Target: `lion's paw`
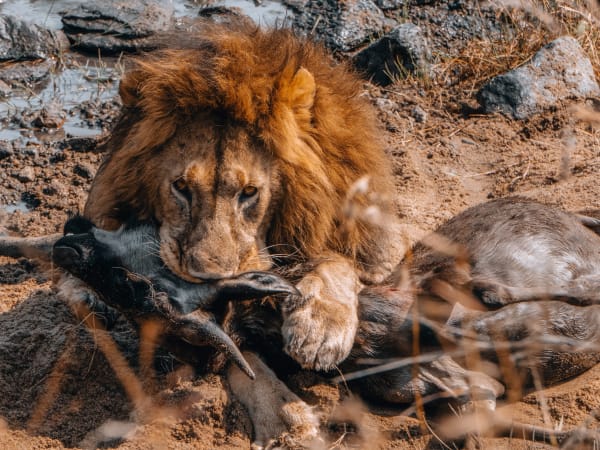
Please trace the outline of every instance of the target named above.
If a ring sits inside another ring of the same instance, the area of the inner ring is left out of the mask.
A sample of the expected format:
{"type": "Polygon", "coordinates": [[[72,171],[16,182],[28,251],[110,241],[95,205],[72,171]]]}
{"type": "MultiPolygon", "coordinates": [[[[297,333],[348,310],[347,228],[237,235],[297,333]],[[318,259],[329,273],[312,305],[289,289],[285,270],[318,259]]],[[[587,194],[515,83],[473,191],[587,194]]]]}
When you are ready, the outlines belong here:
{"type": "Polygon", "coordinates": [[[352,348],[358,324],[356,309],[345,304],[313,298],[302,307],[288,314],[283,322],[282,332],[285,344],[285,351],[304,368],[320,370],[329,370],[342,361],[348,356],[352,348]]]}

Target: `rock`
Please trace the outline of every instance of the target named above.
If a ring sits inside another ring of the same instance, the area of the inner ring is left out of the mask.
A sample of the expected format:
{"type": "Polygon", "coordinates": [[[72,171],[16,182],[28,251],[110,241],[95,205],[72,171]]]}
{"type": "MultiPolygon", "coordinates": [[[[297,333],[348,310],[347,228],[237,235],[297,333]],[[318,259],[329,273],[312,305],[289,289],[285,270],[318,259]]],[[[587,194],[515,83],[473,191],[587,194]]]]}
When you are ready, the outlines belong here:
{"type": "Polygon", "coordinates": [[[91,179],[94,177],[95,173],[95,169],[90,165],[86,163],[80,162],[73,169],[74,173],[86,179],[91,179]]]}
{"type": "Polygon", "coordinates": [[[414,118],[416,122],[421,123],[425,123],[427,120],[428,116],[427,112],[420,107],[420,106],[417,105],[412,109],[411,114],[413,118],[414,118]]]}
{"type": "Polygon", "coordinates": [[[52,56],[57,54],[68,47],[68,41],[63,33],[59,31],[52,31],[35,24],[30,23],[11,16],[0,16],[0,61],[4,62],[0,68],[0,96],[6,96],[10,94],[10,87],[34,86],[48,77],[51,69],[55,66],[55,62],[48,59],[52,56]],[[8,94],[6,87],[9,87],[8,94]]]}
{"type": "Polygon", "coordinates": [[[381,97],[379,97],[375,99],[375,104],[378,109],[386,113],[392,113],[398,109],[398,107],[397,103],[387,98],[381,97]]]}
{"type": "Polygon", "coordinates": [[[31,182],[35,180],[35,173],[34,169],[30,166],[26,166],[28,167],[25,167],[15,174],[15,178],[20,181],[24,183],[27,182],[31,182]]]}
{"type": "Polygon", "coordinates": [[[6,141],[0,141],[0,160],[4,159],[13,155],[14,151],[10,142],[6,141]]]}
{"type": "Polygon", "coordinates": [[[173,8],[172,2],[156,0],[132,0],[128,1],[110,0],[112,1],[94,2],[81,5],[75,9],[65,13],[62,18],[64,29],[72,43],[74,47],[88,51],[96,51],[100,49],[107,53],[117,53],[123,51],[149,50],[157,46],[156,40],[152,38],[157,32],[164,31],[170,28],[172,24],[173,8]]]}
{"type": "Polygon", "coordinates": [[[0,97],[6,97],[10,95],[11,93],[11,87],[5,82],[0,79],[0,97]]]}
{"type": "Polygon", "coordinates": [[[40,206],[42,202],[37,193],[31,192],[23,192],[21,196],[21,201],[24,202],[29,209],[34,209],[40,206]]]}
{"type": "Polygon", "coordinates": [[[401,8],[408,5],[410,2],[410,0],[376,0],[376,4],[380,9],[385,10],[392,10],[401,8]]]}
{"type": "Polygon", "coordinates": [[[67,48],[68,44],[62,32],[57,32],[46,29],[36,24],[30,23],[11,16],[0,16],[0,61],[18,61],[38,59],[46,59],[57,53],[61,50],[67,48]]]}
{"type": "MultiPolygon", "coordinates": [[[[427,31],[427,38],[435,54],[445,55],[445,59],[459,55],[467,46],[478,40],[502,41],[509,40],[516,35],[515,29],[521,27],[521,23],[514,22],[512,18],[518,12],[511,10],[510,15],[511,19],[507,20],[507,7],[501,2],[483,2],[471,0],[450,0],[446,1],[434,0],[409,0],[408,5],[390,15],[402,17],[402,22],[411,22],[419,25],[422,29],[427,31]]],[[[537,23],[536,28],[541,24],[537,23]]],[[[461,73],[456,76],[461,77],[461,73]]]]}
{"type": "Polygon", "coordinates": [[[204,19],[210,20],[212,22],[220,24],[234,24],[238,23],[243,24],[250,25],[254,24],[251,18],[243,13],[241,9],[235,7],[231,8],[223,6],[208,6],[200,9],[198,16],[204,19]]]}
{"type": "Polygon", "coordinates": [[[600,88],[595,78],[593,69],[590,61],[576,39],[569,36],[565,36],[557,39],[542,48],[527,64],[492,79],[482,87],[476,96],[484,112],[491,113],[498,111],[508,114],[517,119],[523,119],[541,111],[545,108],[555,105],[559,101],[570,98],[581,98],[600,95],[600,88]]]}
{"type": "Polygon", "coordinates": [[[38,60],[36,61],[28,61],[5,63],[0,66],[0,80],[4,83],[12,87],[17,88],[25,86],[33,87],[47,80],[51,71],[57,64],[51,60],[38,60]]]}
{"type": "Polygon", "coordinates": [[[86,52],[96,52],[99,50],[106,54],[117,54],[123,52],[149,51],[157,48],[157,44],[155,40],[151,38],[131,39],[124,39],[117,36],[98,34],[78,33],[80,34],[68,34],[74,48],[86,52]]]}
{"type": "Polygon", "coordinates": [[[282,3],[289,8],[296,12],[302,12],[306,5],[309,0],[282,0],[282,3]]]}
{"type": "Polygon", "coordinates": [[[431,60],[431,54],[427,40],[419,27],[411,23],[404,23],[394,29],[389,33],[357,54],[353,59],[353,63],[358,69],[366,74],[377,84],[385,86],[389,84],[406,73],[421,75],[428,73],[431,60]]]}
{"type": "Polygon", "coordinates": [[[308,0],[294,21],[294,27],[301,32],[307,34],[316,33],[317,39],[323,41],[327,47],[333,50],[344,51],[350,51],[355,49],[377,35],[381,34],[384,30],[386,19],[381,10],[371,0],[349,0],[342,2],[331,0],[308,0]]]}
{"type": "Polygon", "coordinates": [[[48,186],[43,189],[43,193],[47,195],[56,195],[62,197],[66,197],[68,194],[68,188],[64,184],[64,183],[58,180],[53,179],[48,186]]]}
{"type": "Polygon", "coordinates": [[[68,149],[76,152],[83,153],[92,152],[96,150],[100,136],[85,136],[83,137],[69,137],[58,143],[58,147],[61,149],[68,149]]]}
{"type": "Polygon", "coordinates": [[[33,126],[40,128],[60,128],[65,121],[66,115],[60,103],[55,101],[51,101],[46,104],[40,111],[38,116],[33,120],[33,126]]]}

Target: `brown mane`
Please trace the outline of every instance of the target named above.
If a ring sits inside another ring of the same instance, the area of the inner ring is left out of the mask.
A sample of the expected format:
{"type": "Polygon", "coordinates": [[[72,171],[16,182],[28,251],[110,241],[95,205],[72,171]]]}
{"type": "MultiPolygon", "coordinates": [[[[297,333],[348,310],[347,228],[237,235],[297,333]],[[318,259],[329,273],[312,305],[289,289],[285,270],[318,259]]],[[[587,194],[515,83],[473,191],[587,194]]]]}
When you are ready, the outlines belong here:
{"type": "Polygon", "coordinates": [[[362,196],[360,203],[374,202],[385,211],[393,213],[391,176],[372,108],[360,95],[360,81],[345,64],[337,64],[319,47],[285,29],[265,30],[241,25],[235,28],[207,25],[190,48],[162,50],[138,60],[135,69],[126,74],[121,83],[120,92],[124,105],[124,114],[105,146],[108,156],[102,168],[110,178],[110,186],[92,189],[85,214],[107,226],[124,221],[123,212],[142,219],[152,218],[160,167],[161,146],[175,134],[179,124],[195,116],[206,114],[224,115],[242,124],[263,141],[281,166],[282,180],[280,208],[273,216],[267,244],[290,244],[300,249],[305,256],[314,256],[328,249],[369,261],[376,247],[373,229],[369,223],[358,223],[350,231],[340,232],[342,206],[354,182],[366,175],[371,175],[371,192],[382,194],[375,199],[362,196]]]}

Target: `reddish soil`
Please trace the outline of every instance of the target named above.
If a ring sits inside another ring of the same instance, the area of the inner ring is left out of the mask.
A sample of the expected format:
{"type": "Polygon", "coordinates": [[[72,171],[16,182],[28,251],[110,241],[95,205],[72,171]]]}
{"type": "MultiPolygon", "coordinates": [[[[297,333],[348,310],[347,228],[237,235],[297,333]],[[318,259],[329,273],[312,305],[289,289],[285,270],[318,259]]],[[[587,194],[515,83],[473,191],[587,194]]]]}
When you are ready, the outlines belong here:
{"type": "MultiPolygon", "coordinates": [[[[252,425],[243,407],[232,397],[224,379],[219,374],[195,379],[186,367],[167,367],[171,361],[165,357],[158,380],[157,405],[152,416],[132,417],[133,405],[145,399],[135,392],[141,381],[127,377],[120,368],[123,383],[86,328],[71,313],[67,306],[56,298],[47,274],[50,269],[21,260],[0,259],[0,444],[1,449],[32,449],[94,447],[102,431],[115,438],[104,442],[103,447],[125,449],[171,448],[175,449],[250,448],[252,425]],[[150,423],[135,427],[136,420],[150,423]]],[[[459,103],[470,101],[466,94],[423,95],[407,84],[383,89],[367,86],[367,93],[379,107],[397,183],[399,211],[411,242],[463,209],[486,199],[510,195],[524,195],[571,210],[600,209],[600,185],[596,179],[600,162],[600,133],[588,124],[573,120],[572,104],[558,105],[555,111],[546,112],[527,121],[514,121],[501,116],[462,116],[459,103]],[[427,120],[418,123],[411,115],[417,105],[427,113],[427,120]]],[[[345,391],[310,373],[300,373],[288,383],[307,402],[323,411],[323,431],[331,448],[427,448],[436,438],[423,434],[418,420],[400,415],[401,410],[374,405],[366,406],[345,391]]],[[[33,211],[5,214],[1,224],[13,234],[38,235],[59,230],[67,215],[81,207],[90,181],[76,167],[96,168],[102,156],[94,153],[79,153],[66,149],[62,158],[35,168],[35,181],[22,181],[40,202],[33,211]]],[[[504,406],[517,421],[566,429],[595,424],[589,413],[600,407],[600,366],[573,380],[527,396],[521,401],[504,406]]],[[[133,331],[123,321],[110,334],[130,365],[136,369],[137,340],[133,331]]],[[[543,444],[505,438],[482,440],[481,448],[531,449],[546,448],[543,444]]],[[[3,171],[15,171],[31,163],[27,154],[0,161],[3,171]]],[[[0,195],[9,199],[13,193],[9,182],[1,183],[0,195]]],[[[37,158],[51,158],[55,149],[39,147],[37,158]]]]}

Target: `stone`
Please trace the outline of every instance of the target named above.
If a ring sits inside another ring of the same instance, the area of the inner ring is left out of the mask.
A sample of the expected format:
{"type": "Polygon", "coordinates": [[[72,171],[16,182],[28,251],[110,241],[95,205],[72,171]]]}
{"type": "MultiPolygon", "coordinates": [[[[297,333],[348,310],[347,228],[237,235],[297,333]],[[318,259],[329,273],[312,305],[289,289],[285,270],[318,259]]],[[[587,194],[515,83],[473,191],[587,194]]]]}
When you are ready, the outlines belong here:
{"type": "Polygon", "coordinates": [[[57,143],[60,149],[67,149],[75,152],[82,153],[92,152],[96,150],[100,136],[85,136],[81,137],[69,137],[57,143]]]}
{"type": "Polygon", "coordinates": [[[0,79],[0,97],[8,97],[11,93],[11,87],[5,82],[0,79]]]}
{"type": "Polygon", "coordinates": [[[63,33],[49,30],[39,25],[28,22],[12,16],[5,15],[0,17],[0,61],[19,61],[41,59],[46,59],[54,55],[67,48],[68,44],[63,33]]]}
{"type": "Polygon", "coordinates": [[[511,116],[516,119],[525,119],[563,100],[571,98],[583,98],[600,95],[600,88],[595,77],[591,62],[577,41],[573,37],[563,36],[546,45],[527,63],[518,68],[493,78],[481,88],[476,97],[485,113],[501,112],[511,116]]]}
{"type": "Polygon", "coordinates": [[[247,25],[251,26],[254,23],[250,17],[244,14],[240,8],[220,6],[207,6],[200,9],[198,13],[198,16],[211,22],[225,25],[238,24],[247,25]]]}
{"type": "Polygon", "coordinates": [[[63,111],[62,104],[56,101],[50,101],[42,108],[37,116],[33,121],[33,126],[40,128],[52,128],[54,129],[62,127],[62,126],[65,121],[66,117],[66,113],[63,111]]]}
{"type": "Polygon", "coordinates": [[[391,84],[394,80],[403,76],[408,73],[419,75],[429,74],[429,67],[432,58],[427,40],[420,27],[411,23],[405,23],[398,26],[380,39],[361,51],[352,59],[356,68],[367,75],[374,83],[384,86],[391,84]]]}
{"type": "Polygon", "coordinates": [[[43,193],[47,195],[54,195],[64,197],[68,196],[68,188],[64,184],[64,183],[58,180],[55,179],[51,180],[49,185],[44,188],[43,193]]]}
{"type": "Polygon", "coordinates": [[[60,31],[52,31],[12,16],[0,16],[0,62],[4,62],[0,68],[0,96],[10,96],[10,87],[33,87],[46,79],[56,63],[51,58],[67,48],[69,44],[65,35],[60,31]]]}
{"type": "Polygon", "coordinates": [[[426,111],[422,108],[417,105],[412,109],[411,114],[413,118],[414,118],[417,123],[424,123],[427,121],[428,115],[426,111]]]}
{"type": "Polygon", "coordinates": [[[34,169],[30,166],[26,166],[28,167],[25,167],[15,174],[15,178],[24,183],[27,182],[31,182],[35,180],[35,173],[34,169]]]}
{"type": "Polygon", "coordinates": [[[156,0],[130,0],[126,2],[118,0],[105,1],[83,4],[72,10],[65,13],[62,17],[62,22],[66,33],[73,46],[82,50],[95,52],[99,49],[107,53],[118,53],[124,51],[150,50],[157,47],[157,41],[152,37],[157,33],[172,28],[173,8],[172,2],[156,0]]]}
{"type": "Polygon", "coordinates": [[[14,151],[10,142],[3,140],[1,141],[0,142],[0,160],[3,159],[10,157],[14,154],[14,151]]]}
{"type": "Polygon", "coordinates": [[[403,7],[408,6],[410,2],[410,0],[376,0],[376,4],[380,9],[385,10],[390,10],[399,9],[403,7]]]}
{"type": "Polygon", "coordinates": [[[28,209],[33,209],[38,208],[41,204],[42,202],[37,193],[33,192],[26,192],[28,191],[21,193],[21,201],[26,205],[28,209]]]}
{"type": "Polygon", "coordinates": [[[374,37],[383,33],[387,21],[381,10],[370,0],[349,0],[342,2],[331,0],[308,0],[294,21],[294,28],[307,35],[315,33],[317,40],[321,40],[330,50],[347,52],[354,50],[367,42],[374,37]]]}
{"type": "Polygon", "coordinates": [[[15,88],[21,88],[24,86],[33,87],[41,84],[48,80],[51,71],[56,67],[56,63],[51,60],[38,60],[36,61],[30,61],[8,62],[1,65],[0,70],[0,81],[9,86],[15,88]]]}
{"type": "Polygon", "coordinates": [[[90,165],[86,163],[81,162],[76,165],[74,169],[74,173],[86,179],[91,179],[94,177],[95,173],[95,169],[90,165]]]}

